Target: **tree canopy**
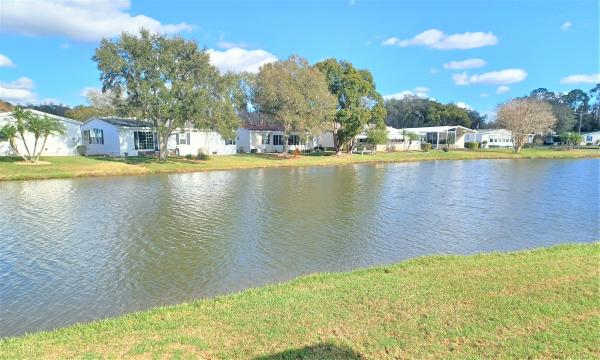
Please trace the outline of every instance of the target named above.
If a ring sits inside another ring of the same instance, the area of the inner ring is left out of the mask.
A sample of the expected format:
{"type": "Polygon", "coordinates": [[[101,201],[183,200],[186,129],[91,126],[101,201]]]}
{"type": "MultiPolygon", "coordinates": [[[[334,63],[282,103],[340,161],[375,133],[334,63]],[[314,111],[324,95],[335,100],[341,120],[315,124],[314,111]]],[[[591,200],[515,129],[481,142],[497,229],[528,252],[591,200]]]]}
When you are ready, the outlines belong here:
{"type": "Polygon", "coordinates": [[[449,125],[459,125],[467,127],[486,128],[486,117],[471,109],[465,109],[451,103],[447,104],[442,104],[434,100],[413,96],[406,96],[400,99],[390,99],[385,102],[385,106],[387,110],[386,124],[396,128],[404,128],[449,125]]]}
{"type": "Polygon", "coordinates": [[[551,104],[547,101],[531,98],[524,99],[516,99],[508,101],[500,105],[497,110],[497,125],[511,132],[514,149],[517,154],[525,144],[530,134],[544,134],[552,130],[555,126],[556,122],[556,118],[553,113],[551,104]]]}
{"type": "Polygon", "coordinates": [[[337,97],[337,110],[330,123],[334,138],[334,145],[338,155],[343,149],[351,154],[357,135],[371,128],[377,128],[380,133],[385,129],[385,120],[386,111],[383,98],[377,91],[372,75],[368,69],[356,69],[349,61],[341,61],[331,58],[320,62],[315,65],[326,77],[330,92],[337,97]]]}
{"type": "Polygon", "coordinates": [[[253,104],[257,111],[268,117],[269,122],[279,125],[283,128],[283,153],[288,154],[288,139],[291,132],[309,133],[317,135],[324,131],[325,127],[335,110],[335,98],[328,90],[324,75],[315,68],[309,65],[305,59],[297,56],[291,56],[286,60],[282,60],[262,66],[256,78],[253,94],[253,104]]]}
{"type": "Polygon", "coordinates": [[[170,38],[164,35],[152,34],[146,30],[141,30],[138,36],[124,33],[116,40],[106,39],[102,40],[93,57],[101,73],[102,91],[115,93],[115,105],[126,114],[152,124],[157,131],[161,159],[165,159],[168,138],[176,128],[181,127],[189,123],[200,129],[215,130],[226,136],[231,136],[238,124],[230,91],[231,81],[220,75],[217,69],[210,64],[208,53],[198,47],[197,43],[180,37],[170,38]]]}

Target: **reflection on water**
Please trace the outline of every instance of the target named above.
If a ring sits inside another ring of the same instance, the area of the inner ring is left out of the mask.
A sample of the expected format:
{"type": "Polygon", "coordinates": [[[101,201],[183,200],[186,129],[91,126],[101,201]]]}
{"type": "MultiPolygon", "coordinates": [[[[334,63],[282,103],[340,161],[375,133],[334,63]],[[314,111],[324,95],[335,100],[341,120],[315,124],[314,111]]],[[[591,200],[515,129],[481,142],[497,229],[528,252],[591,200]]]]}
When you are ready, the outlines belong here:
{"type": "Polygon", "coordinates": [[[493,250],[510,250],[569,242],[590,242],[599,240],[598,177],[600,160],[528,160],[454,161],[258,170],[146,176],[14,182],[0,182],[0,337],[47,329],[201,297],[211,296],[288,279],[308,272],[337,271],[392,262],[424,254],[441,253],[465,254],[493,250]]]}

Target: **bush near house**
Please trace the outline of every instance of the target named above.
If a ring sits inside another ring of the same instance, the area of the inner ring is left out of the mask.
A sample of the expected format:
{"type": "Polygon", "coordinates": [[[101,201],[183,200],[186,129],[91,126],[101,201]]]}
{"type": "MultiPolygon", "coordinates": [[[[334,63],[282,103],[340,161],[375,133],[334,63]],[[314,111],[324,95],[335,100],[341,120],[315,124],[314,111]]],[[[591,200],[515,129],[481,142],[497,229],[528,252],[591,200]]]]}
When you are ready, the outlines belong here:
{"type": "Polygon", "coordinates": [[[424,151],[428,151],[432,149],[432,144],[430,143],[421,143],[421,150],[424,151]]]}
{"type": "Polygon", "coordinates": [[[479,143],[475,142],[465,142],[464,146],[468,149],[475,149],[479,148],[479,143]]]}

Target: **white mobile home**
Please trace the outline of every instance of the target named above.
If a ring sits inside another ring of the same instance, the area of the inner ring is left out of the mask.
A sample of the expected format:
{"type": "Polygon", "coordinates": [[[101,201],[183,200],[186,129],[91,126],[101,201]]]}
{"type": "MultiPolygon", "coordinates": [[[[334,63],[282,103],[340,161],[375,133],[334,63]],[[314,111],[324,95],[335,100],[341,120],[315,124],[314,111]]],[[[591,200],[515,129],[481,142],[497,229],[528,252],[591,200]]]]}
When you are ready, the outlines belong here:
{"type": "Polygon", "coordinates": [[[600,145],[600,131],[595,131],[597,132],[593,132],[582,134],[581,145],[600,145]]]}
{"type": "MultiPolygon", "coordinates": [[[[237,151],[241,153],[281,153],[283,150],[283,132],[281,127],[270,125],[247,125],[237,130],[237,151]]],[[[298,133],[291,133],[288,138],[288,142],[289,150],[293,151],[297,149],[301,151],[313,149],[318,146],[320,137],[313,137],[298,133]]],[[[332,136],[331,138],[331,145],[333,145],[332,136]]],[[[327,139],[323,138],[322,141],[327,139]]]]}
{"type": "MultiPolygon", "coordinates": [[[[86,155],[99,155],[120,156],[124,155],[133,156],[144,154],[154,154],[158,149],[158,138],[152,125],[147,122],[133,119],[105,117],[97,117],[87,120],[82,126],[82,142],[86,147],[86,155]]],[[[233,140],[227,141],[215,132],[200,131],[189,127],[178,129],[170,136],[167,146],[168,149],[179,155],[197,155],[199,151],[207,154],[226,155],[235,153],[235,144],[233,140]]]]}
{"type": "MultiPolygon", "coordinates": [[[[487,129],[485,130],[480,130],[475,133],[470,133],[465,135],[465,142],[475,142],[479,143],[482,148],[499,147],[513,147],[513,143],[512,134],[510,131],[503,129],[487,129]]],[[[533,143],[534,134],[532,134],[528,136],[527,143],[533,143]]]]}
{"type": "MultiPolygon", "coordinates": [[[[50,135],[41,154],[43,156],[61,156],[78,155],[77,146],[81,144],[81,133],[80,129],[81,123],[75,120],[31,109],[25,110],[41,117],[46,116],[60,121],[65,128],[65,135],[50,135]]],[[[4,139],[0,138],[0,155],[16,155],[9,145],[8,139],[4,139]]],[[[0,113],[0,127],[15,121],[11,112],[0,113]]],[[[26,142],[32,152],[33,150],[31,147],[35,140],[32,134],[26,134],[26,142]]],[[[20,153],[26,153],[25,147],[22,141],[17,140],[17,148],[20,153]]],[[[38,146],[41,146],[43,139],[39,139],[38,146]]]]}
{"type": "Polygon", "coordinates": [[[449,148],[460,149],[464,148],[465,138],[467,134],[474,133],[476,131],[462,126],[444,126],[426,127],[412,128],[396,129],[401,133],[404,131],[417,134],[420,138],[420,143],[428,143],[432,144],[432,148],[436,149],[448,144],[449,148]]]}

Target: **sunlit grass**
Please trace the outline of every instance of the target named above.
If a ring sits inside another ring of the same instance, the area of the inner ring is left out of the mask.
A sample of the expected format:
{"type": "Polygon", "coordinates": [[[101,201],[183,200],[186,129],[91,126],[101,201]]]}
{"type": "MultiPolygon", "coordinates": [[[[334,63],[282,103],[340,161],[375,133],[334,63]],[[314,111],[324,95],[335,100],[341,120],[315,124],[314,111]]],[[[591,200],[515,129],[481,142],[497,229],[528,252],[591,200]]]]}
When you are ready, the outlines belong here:
{"type": "Polygon", "coordinates": [[[453,358],[598,358],[600,354],[600,294],[599,283],[600,243],[584,245],[564,245],[551,248],[505,254],[491,254],[471,256],[424,257],[389,266],[336,274],[319,274],[302,277],[290,282],[242,292],[237,294],[152,310],[63,329],[0,341],[0,358],[195,358],[254,359],[337,358],[342,359],[453,358]]]}
{"type": "Polygon", "coordinates": [[[562,151],[547,149],[525,149],[519,154],[515,154],[507,149],[489,149],[491,150],[408,152],[382,153],[362,155],[358,154],[352,155],[335,156],[330,154],[305,155],[284,159],[276,155],[244,154],[239,154],[231,156],[211,156],[209,160],[203,161],[192,161],[181,158],[171,158],[165,162],[160,162],[153,158],[143,158],[131,157],[126,160],[121,158],[89,157],[46,157],[41,159],[51,164],[28,166],[16,164],[17,158],[0,157],[0,180],[15,180],[74,177],[183,172],[256,168],[275,167],[339,165],[354,163],[385,162],[402,162],[428,160],[496,159],[545,158],[567,158],[600,157],[600,149],[562,151]]]}

